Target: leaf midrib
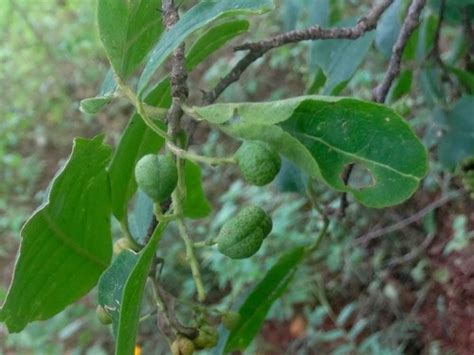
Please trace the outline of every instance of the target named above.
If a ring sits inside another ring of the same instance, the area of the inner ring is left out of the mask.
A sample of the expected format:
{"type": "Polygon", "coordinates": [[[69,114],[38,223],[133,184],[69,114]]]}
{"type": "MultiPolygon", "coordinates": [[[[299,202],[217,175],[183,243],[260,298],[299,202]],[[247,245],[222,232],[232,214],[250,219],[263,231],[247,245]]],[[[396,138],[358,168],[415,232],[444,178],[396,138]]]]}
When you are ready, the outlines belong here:
{"type": "Polygon", "coordinates": [[[402,172],[388,165],[356,155],[354,153],[348,152],[334,146],[320,138],[309,135],[305,133],[295,133],[295,135],[299,135],[312,140],[317,141],[323,144],[339,153],[343,154],[355,159],[355,160],[365,162],[376,165],[382,168],[386,169],[406,178],[412,179],[419,183],[420,177],[402,172]]]}

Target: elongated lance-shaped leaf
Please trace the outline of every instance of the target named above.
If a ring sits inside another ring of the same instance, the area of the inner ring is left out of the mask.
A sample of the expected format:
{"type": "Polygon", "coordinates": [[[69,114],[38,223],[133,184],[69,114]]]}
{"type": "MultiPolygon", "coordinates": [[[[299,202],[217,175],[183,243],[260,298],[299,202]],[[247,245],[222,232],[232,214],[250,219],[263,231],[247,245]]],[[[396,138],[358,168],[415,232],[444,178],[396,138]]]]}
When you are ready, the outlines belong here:
{"type": "Polygon", "coordinates": [[[240,318],[238,323],[235,328],[231,331],[224,349],[225,353],[235,350],[239,350],[243,351],[252,341],[259,331],[271,307],[276,300],[281,297],[291,281],[298,266],[303,260],[306,253],[304,247],[298,247],[283,255],[271,269],[267,273],[261,282],[256,286],[243,303],[239,310],[240,318]]]}
{"type": "Polygon", "coordinates": [[[138,254],[136,254],[136,262],[134,266],[129,265],[125,267],[125,271],[130,270],[129,275],[123,289],[123,293],[120,301],[118,305],[119,309],[119,315],[115,355],[133,355],[135,347],[138,329],[141,308],[146,281],[149,274],[152,262],[159,242],[167,225],[166,223],[160,223],[153,234],[150,240],[143,250],[138,254]]]}
{"type": "Polygon", "coordinates": [[[62,170],[58,174],[52,183],[47,200],[26,223],[22,230],[22,240],[11,285],[5,302],[0,312],[0,320],[4,321],[11,332],[21,331],[30,321],[47,319],[55,315],[87,293],[97,282],[100,276],[110,263],[112,248],[110,225],[110,206],[109,187],[105,169],[111,156],[111,148],[103,144],[103,137],[99,136],[91,140],[75,139],[72,154],[62,170]]]}
{"type": "Polygon", "coordinates": [[[205,119],[232,136],[248,140],[260,140],[265,141],[312,176],[320,179],[336,190],[352,193],[358,201],[370,207],[380,208],[400,203],[410,197],[416,190],[421,179],[426,175],[428,166],[426,150],[405,120],[392,110],[382,105],[350,98],[343,98],[319,96],[305,96],[285,100],[261,103],[216,104],[204,107],[185,108],[187,112],[198,119],[205,119]],[[346,185],[341,177],[346,167],[354,163],[366,169],[371,181],[366,185],[359,187],[346,185]]]}
{"type": "Polygon", "coordinates": [[[164,34],[154,48],[142,74],[138,86],[138,91],[141,96],[148,86],[153,75],[171,53],[192,33],[221,17],[242,14],[261,14],[273,8],[273,4],[272,0],[206,0],[200,2],[184,14],[180,20],[169,31],[164,34]]]}

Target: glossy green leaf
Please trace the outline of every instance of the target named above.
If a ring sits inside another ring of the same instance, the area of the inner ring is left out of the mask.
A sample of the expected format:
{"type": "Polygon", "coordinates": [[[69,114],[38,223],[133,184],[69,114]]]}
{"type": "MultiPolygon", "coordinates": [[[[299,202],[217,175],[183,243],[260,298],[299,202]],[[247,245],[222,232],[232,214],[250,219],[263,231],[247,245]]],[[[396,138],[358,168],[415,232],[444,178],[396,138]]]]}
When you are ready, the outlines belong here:
{"type": "Polygon", "coordinates": [[[186,69],[190,71],[195,68],[195,67],[227,42],[241,34],[247,32],[249,27],[249,22],[245,20],[236,20],[220,24],[212,28],[202,36],[194,43],[186,57],[186,69]]]}
{"type": "Polygon", "coordinates": [[[473,118],[474,108],[474,96],[464,96],[456,102],[453,108],[445,113],[445,117],[444,128],[445,132],[439,143],[438,150],[439,159],[444,166],[449,169],[454,169],[463,159],[473,155],[474,149],[474,122],[473,118]]]}
{"type": "Polygon", "coordinates": [[[81,101],[80,104],[80,109],[83,113],[90,114],[90,115],[95,114],[100,111],[103,107],[112,101],[112,97],[108,96],[100,96],[98,97],[88,98],[81,101]]]}
{"type": "Polygon", "coordinates": [[[273,303],[283,294],[294,275],[298,266],[304,258],[305,254],[305,248],[299,247],[282,256],[272,268],[267,273],[263,279],[253,290],[239,309],[239,313],[241,317],[238,324],[230,333],[225,346],[225,352],[230,352],[236,350],[244,350],[252,341],[259,331],[273,303]]]}
{"type": "MultiPolygon", "coordinates": [[[[317,41],[314,45],[314,62],[323,70],[326,80],[323,92],[325,94],[336,94],[342,90],[345,85],[365,59],[371,47],[374,37],[374,33],[370,32],[356,40],[344,40],[339,39],[333,40],[317,41]]],[[[354,24],[351,22],[344,22],[338,25],[344,26],[354,24]]]]}
{"type": "MultiPolygon", "coordinates": [[[[134,175],[134,168],[137,161],[144,155],[158,152],[164,144],[164,140],[146,126],[143,120],[138,114],[134,114],[131,119],[122,136],[119,143],[109,169],[109,173],[112,197],[112,210],[115,217],[120,221],[124,221],[129,201],[135,192],[137,187],[134,175]]],[[[146,102],[157,107],[169,107],[171,101],[170,96],[170,88],[168,80],[163,80],[147,97],[146,102]]]]}
{"type": "Polygon", "coordinates": [[[226,133],[242,139],[256,139],[265,141],[312,176],[321,179],[334,189],[352,193],[358,201],[370,207],[380,208],[400,203],[412,195],[427,172],[427,155],[426,150],[407,123],[397,113],[382,105],[350,98],[342,98],[318,96],[304,96],[285,100],[261,103],[217,104],[204,107],[186,108],[189,114],[216,124],[226,133]],[[347,165],[355,163],[368,170],[373,180],[369,186],[359,187],[346,186],[341,179],[341,175],[347,165]]]}
{"type": "Polygon", "coordinates": [[[189,161],[186,161],[185,170],[186,198],[183,205],[184,216],[193,219],[200,219],[209,215],[212,211],[212,207],[205,195],[202,187],[201,174],[201,170],[199,166],[189,161]]]}
{"type": "Polygon", "coordinates": [[[100,37],[106,50],[109,59],[114,69],[115,73],[124,78],[128,78],[142,61],[156,42],[163,31],[162,19],[158,10],[161,9],[161,0],[130,0],[126,1],[108,0],[98,0],[98,21],[100,37]]]}
{"type": "Polygon", "coordinates": [[[152,52],[139,81],[138,88],[140,96],[147,87],[153,75],[166,59],[189,35],[220,17],[252,13],[259,14],[270,10],[273,6],[272,0],[205,0],[200,2],[185,13],[182,17],[173,27],[170,31],[166,32],[155,46],[152,52]]]}
{"type": "Polygon", "coordinates": [[[82,139],[75,139],[72,153],[67,163],[54,179],[47,200],[26,223],[22,230],[22,239],[11,286],[6,300],[0,312],[0,320],[4,321],[11,332],[19,332],[31,321],[48,319],[61,311],[67,306],[79,299],[95,286],[100,276],[109,264],[112,252],[110,225],[110,200],[106,169],[111,153],[111,148],[103,144],[103,135],[90,140],[82,139]]]}
{"type": "Polygon", "coordinates": [[[145,248],[137,255],[137,259],[135,264],[131,270],[124,286],[120,304],[119,319],[117,333],[115,355],[133,355],[137,336],[141,308],[146,281],[149,274],[155,253],[159,242],[167,225],[164,223],[160,223],[145,248]]]}

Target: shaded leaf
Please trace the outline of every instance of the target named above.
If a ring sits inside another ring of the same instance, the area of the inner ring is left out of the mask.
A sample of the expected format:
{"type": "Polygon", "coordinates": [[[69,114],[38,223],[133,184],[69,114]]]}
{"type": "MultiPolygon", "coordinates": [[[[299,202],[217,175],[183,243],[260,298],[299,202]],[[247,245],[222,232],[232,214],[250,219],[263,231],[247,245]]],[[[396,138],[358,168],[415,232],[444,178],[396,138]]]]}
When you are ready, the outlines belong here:
{"type": "Polygon", "coordinates": [[[212,211],[212,207],[205,195],[202,187],[201,174],[201,170],[199,166],[189,161],[186,161],[185,170],[186,198],[183,204],[183,211],[185,216],[192,219],[199,219],[208,216],[212,211]]]}
{"type": "Polygon", "coordinates": [[[305,254],[305,249],[301,247],[294,249],[280,258],[277,262],[267,273],[263,279],[253,290],[239,309],[239,313],[241,317],[238,324],[230,333],[225,348],[225,352],[229,352],[235,350],[244,350],[252,341],[259,331],[273,303],[283,294],[294,275],[298,266],[304,258],[305,254]]]}
{"type": "Polygon", "coordinates": [[[249,26],[249,22],[245,20],[235,20],[221,24],[220,24],[212,28],[202,36],[194,43],[186,57],[186,69],[189,71],[193,70],[196,66],[221,47],[226,43],[237,36],[248,31],[249,26]]]}
{"type": "Polygon", "coordinates": [[[387,9],[380,19],[380,20],[377,24],[376,30],[375,41],[376,48],[384,55],[386,59],[390,58],[392,53],[392,49],[398,37],[401,28],[402,22],[400,16],[400,12],[402,5],[402,0],[395,0],[387,9]]]}
{"type": "Polygon", "coordinates": [[[173,27],[170,31],[166,32],[155,46],[145,67],[141,76],[138,86],[138,92],[141,95],[147,87],[153,75],[166,59],[190,34],[217,19],[224,16],[228,16],[253,13],[257,14],[265,12],[269,10],[274,6],[272,0],[208,0],[200,2],[185,13],[182,17],[173,27]]]}
{"type": "Polygon", "coordinates": [[[103,144],[103,135],[90,140],[76,138],[71,156],[66,164],[53,181],[47,200],[26,223],[22,230],[22,239],[11,286],[6,300],[0,312],[0,319],[4,321],[11,332],[19,332],[31,321],[48,319],[79,299],[95,286],[100,276],[109,264],[112,252],[110,225],[110,201],[106,169],[111,153],[111,148],[103,144]]]}
{"type": "Polygon", "coordinates": [[[473,118],[474,108],[474,96],[464,96],[456,102],[453,108],[445,113],[445,122],[444,127],[446,132],[440,141],[438,148],[439,159],[444,166],[449,169],[453,169],[465,158],[473,155],[474,149],[474,122],[473,118]]]}
{"type": "MultiPolygon", "coordinates": [[[[314,44],[313,54],[314,62],[323,70],[326,80],[323,92],[325,94],[336,94],[342,90],[345,85],[355,72],[364,60],[370,50],[374,37],[374,33],[367,33],[357,40],[348,40],[342,39],[318,41],[314,44]]],[[[345,21],[337,26],[351,25],[354,23],[345,21]]]]}
{"type": "Polygon", "coordinates": [[[448,69],[450,71],[456,76],[458,80],[462,85],[466,87],[466,88],[470,94],[474,94],[474,74],[473,74],[469,72],[455,67],[449,66],[448,69]]]}

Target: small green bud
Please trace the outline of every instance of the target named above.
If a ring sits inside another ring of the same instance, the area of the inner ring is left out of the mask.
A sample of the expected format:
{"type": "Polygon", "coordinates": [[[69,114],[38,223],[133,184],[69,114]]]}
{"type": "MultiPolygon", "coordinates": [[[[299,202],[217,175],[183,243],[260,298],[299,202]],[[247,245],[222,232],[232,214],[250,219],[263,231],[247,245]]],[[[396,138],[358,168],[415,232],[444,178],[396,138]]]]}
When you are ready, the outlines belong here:
{"type": "Polygon", "coordinates": [[[239,168],[244,179],[249,183],[258,186],[263,186],[271,182],[276,176],[280,170],[281,166],[281,159],[278,153],[273,150],[265,143],[258,141],[245,141],[240,147],[235,154],[239,168]]]}
{"type": "Polygon", "coordinates": [[[200,350],[204,349],[208,349],[212,348],[216,346],[218,342],[218,333],[216,328],[209,325],[205,325],[199,328],[199,334],[193,341],[196,348],[196,349],[200,350]]]}
{"type": "Polygon", "coordinates": [[[238,324],[239,324],[241,317],[239,313],[237,312],[230,311],[225,313],[224,313],[222,317],[222,323],[225,328],[229,330],[231,330],[235,329],[238,324]]]}
{"type": "Polygon", "coordinates": [[[191,355],[194,353],[195,349],[194,342],[189,339],[185,337],[181,336],[180,336],[172,343],[171,348],[172,355],[191,355]]]}
{"type": "Polygon", "coordinates": [[[152,199],[156,202],[161,202],[167,199],[174,190],[177,184],[178,176],[176,165],[171,156],[167,155],[159,155],[149,154],[141,158],[137,163],[135,169],[135,177],[139,188],[152,199]]]}
{"type": "Polygon", "coordinates": [[[112,318],[102,306],[98,305],[96,309],[96,314],[99,320],[102,324],[107,325],[112,323],[112,318]]]}
{"type": "Polygon", "coordinates": [[[233,259],[241,259],[249,257],[255,254],[260,248],[263,241],[271,231],[272,227],[272,219],[266,214],[264,210],[256,206],[248,206],[239,211],[237,215],[224,223],[218,235],[218,250],[223,254],[233,259]]]}

